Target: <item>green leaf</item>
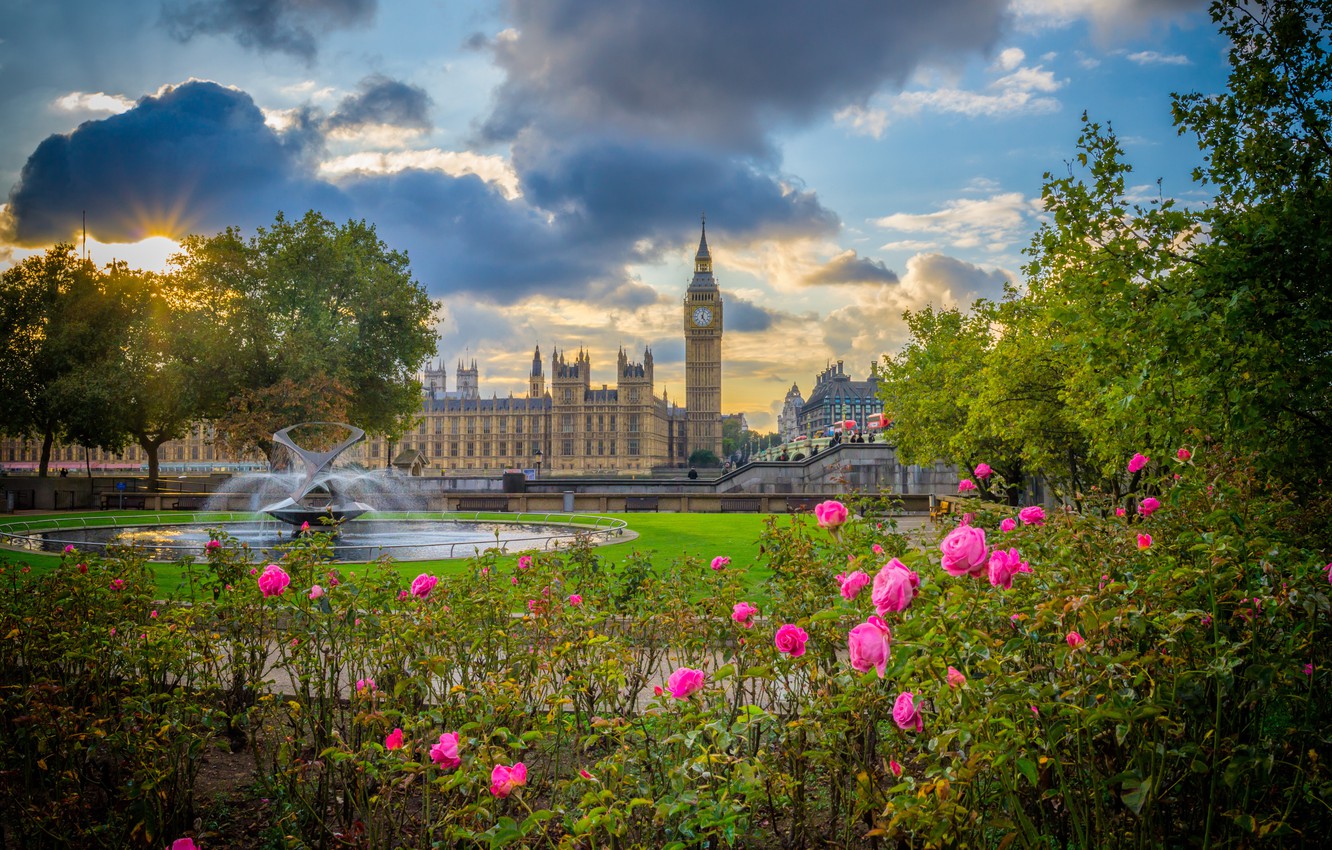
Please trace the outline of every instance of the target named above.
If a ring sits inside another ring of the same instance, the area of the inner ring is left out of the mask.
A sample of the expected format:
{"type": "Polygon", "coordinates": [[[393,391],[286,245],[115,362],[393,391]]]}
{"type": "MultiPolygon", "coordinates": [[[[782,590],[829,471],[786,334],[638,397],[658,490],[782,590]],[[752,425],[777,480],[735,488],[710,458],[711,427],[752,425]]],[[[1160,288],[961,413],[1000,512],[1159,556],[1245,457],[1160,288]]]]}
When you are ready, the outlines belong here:
{"type": "Polygon", "coordinates": [[[1152,781],[1150,777],[1142,778],[1135,777],[1124,780],[1121,787],[1121,799],[1128,808],[1136,814],[1140,813],[1150,793],[1152,781]]]}
{"type": "Polygon", "coordinates": [[[1038,783],[1038,773],[1036,764],[1030,759],[1023,757],[1019,757],[1016,762],[1019,770],[1024,777],[1035,787],[1038,783]]]}

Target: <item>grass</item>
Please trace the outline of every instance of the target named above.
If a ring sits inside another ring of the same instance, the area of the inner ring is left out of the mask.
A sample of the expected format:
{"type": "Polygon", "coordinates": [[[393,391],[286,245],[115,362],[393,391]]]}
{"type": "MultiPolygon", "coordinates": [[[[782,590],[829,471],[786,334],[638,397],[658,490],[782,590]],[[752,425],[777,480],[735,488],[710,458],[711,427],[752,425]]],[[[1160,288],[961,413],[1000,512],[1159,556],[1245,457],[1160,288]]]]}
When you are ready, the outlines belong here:
{"type": "MultiPolygon", "coordinates": [[[[619,568],[634,551],[648,556],[656,569],[663,572],[686,555],[695,557],[706,563],[719,554],[731,557],[733,568],[744,569],[751,582],[756,585],[769,577],[766,568],[753,569],[759,558],[759,541],[769,515],[748,514],[605,513],[599,515],[625,520],[638,538],[597,548],[598,557],[611,569],[619,568]]],[[[397,565],[399,573],[408,578],[424,572],[440,575],[459,573],[468,570],[469,558],[404,562],[397,565]]],[[[154,564],[156,586],[164,598],[175,598],[185,590],[185,567],[178,563],[154,564]]],[[[0,549],[0,559],[29,565],[35,573],[50,571],[60,563],[60,556],[0,549]]],[[[90,525],[106,521],[107,513],[89,512],[25,517],[24,522],[39,523],[49,519],[53,525],[82,520],[90,525]]],[[[162,517],[162,521],[190,521],[190,514],[127,511],[116,514],[139,514],[162,517]]],[[[501,563],[511,564],[517,560],[517,553],[501,557],[501,563]]],[[[480,519],[504,519],[504,514],[481,514],[480,519]]],[[[784,525],[793,521],[790,516],[780,515],[775,519],[784,525]]],[[[236,514],[235,519],[248,518],[248,514],[236,514]]]]}

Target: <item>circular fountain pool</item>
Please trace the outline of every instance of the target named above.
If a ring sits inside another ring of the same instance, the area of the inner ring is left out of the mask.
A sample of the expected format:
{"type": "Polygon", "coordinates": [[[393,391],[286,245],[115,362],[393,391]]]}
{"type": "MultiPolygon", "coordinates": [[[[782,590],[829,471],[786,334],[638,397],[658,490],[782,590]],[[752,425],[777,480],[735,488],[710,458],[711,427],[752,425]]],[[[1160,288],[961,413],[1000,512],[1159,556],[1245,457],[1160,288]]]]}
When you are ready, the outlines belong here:
{"type": "MultiPolygon", "coordinates": [[[[429,560],[467,557],[492,548],[507,552],[556,549],[582,539],[597,544],[625,540],[626,522],[618,519],[588,515],[553,513],[525,513],[499,519],[469,513],[375,512],[372,519],[349,520],[338,527],[334,539],[334,558],[344,562],[364,562],[387,556],[400,561],[429,560]]],[[[248,546],[255,560],[268,560],[298,532],[290,526],[259,514],[213,513],[167,513],[17,520],[0,523],[0,545],[31,551],[61,553],[69,544],[82,551],[101,552],[120,545],[140,548],[151,561],[168,561],[203,557],[204,545],[219,531],[248,546]]]]}

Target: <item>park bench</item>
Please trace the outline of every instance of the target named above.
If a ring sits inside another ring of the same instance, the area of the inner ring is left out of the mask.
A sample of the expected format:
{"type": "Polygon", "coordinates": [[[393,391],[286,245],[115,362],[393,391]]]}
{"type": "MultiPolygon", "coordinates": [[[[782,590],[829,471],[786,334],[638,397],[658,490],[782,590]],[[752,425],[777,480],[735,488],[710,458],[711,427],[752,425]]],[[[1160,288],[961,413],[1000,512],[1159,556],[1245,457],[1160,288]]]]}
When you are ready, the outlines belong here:
{"type": "Polygon", "coordinates": [[[173,501],[171,509],[180,510],[196,511],[202,509],[209,496],[199,495],[190,495],[188,496],[182,496],[173,501]]]}
{"type": "Polygon", "coordinates": [[[941,517],[949,515],[953,513],[954,503],[946,499],[939,499],[930,508],[930,516],[931,520],[936,520],[941,517]]]}
{"type": "Polygon", "coordinates": [[[742,498],[724,498],[720,500],[720,508],[722,513],[730,513],[734,512],[743,513],[757,513],[761,512],[762,506],[762,500],[758,498],[748,497],[742,498]]]}
{"type": "Polygon", "coordinates": [[[655,496],[626,496],[625,501],[625,508],[626,512],[644,511],[653,511],[655,512],[659,510],[659,497],[655,496]]]}
{"type": "Polygon", "coordinates": [[[100,505],[102,509],[146,509],[146,496],[142,495],[116,492],[102,493],[100,505]]]}
{"type": "Polygon", "coordinates": [[[469,497],[459,497],[458,501],[457,510],[462,511],[477,511],[504,512],[508,511],[509,501],[507,496],[488,497],[467,496],[469,497]]]}
{"type": "Polygon", "coordinates": [[[812,512],[815,506],[820,503],[819,497],[803,496],[787,496],[785,500],[786,508],[788,512],[812,512]]]}

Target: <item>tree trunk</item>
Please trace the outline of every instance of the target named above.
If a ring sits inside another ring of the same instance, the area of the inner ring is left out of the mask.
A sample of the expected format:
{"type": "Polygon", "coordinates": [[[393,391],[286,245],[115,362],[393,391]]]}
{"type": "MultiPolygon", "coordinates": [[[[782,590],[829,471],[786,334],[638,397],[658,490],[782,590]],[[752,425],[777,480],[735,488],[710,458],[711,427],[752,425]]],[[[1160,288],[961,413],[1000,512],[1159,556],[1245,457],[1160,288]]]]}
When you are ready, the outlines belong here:
{"type": "Polygon", "coordinates": [[[147,486],[149,491],[156,491],[159,477],[159,450],[162,440],[151,441],[141,437],[138,442],[148,458],[148,482],[147,486]]]}
{"type": "Polygon", "coordinates": [[[54,440],[54,429],[47,428],[43,436],[43,441],[41,450],[39,470],[39,477],[44,478],[48,477],[49,465],[52,448],[54,440]]]}

